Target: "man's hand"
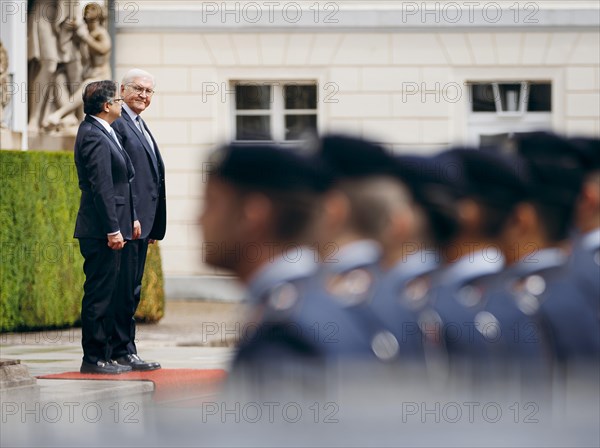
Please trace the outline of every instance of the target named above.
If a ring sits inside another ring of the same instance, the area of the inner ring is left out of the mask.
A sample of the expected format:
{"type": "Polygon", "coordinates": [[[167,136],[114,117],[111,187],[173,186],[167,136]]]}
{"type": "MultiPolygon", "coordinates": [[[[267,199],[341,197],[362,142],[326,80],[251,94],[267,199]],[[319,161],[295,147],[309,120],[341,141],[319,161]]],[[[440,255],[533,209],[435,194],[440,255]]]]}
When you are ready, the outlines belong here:
{"type": "Polygon", "coordinates": [[[134,240],[138,239],[141,235],[141,224],[139,220],[135,220],[133,224],[133,238],[134,240]]]}
{"type": "Polygon", "coordinates": [[[148,239],[148,243],[151,244],[155,244],[156,242],[156,240],[154,239],[148,239]]]}
{"type": "Polygon", "coordinates": [[[117,233],[117,234],[108,236],[108,245],[111,249],[115,250],[119,250],[123,248],[126,243],[123,238],[121,233],[117,233]]]}

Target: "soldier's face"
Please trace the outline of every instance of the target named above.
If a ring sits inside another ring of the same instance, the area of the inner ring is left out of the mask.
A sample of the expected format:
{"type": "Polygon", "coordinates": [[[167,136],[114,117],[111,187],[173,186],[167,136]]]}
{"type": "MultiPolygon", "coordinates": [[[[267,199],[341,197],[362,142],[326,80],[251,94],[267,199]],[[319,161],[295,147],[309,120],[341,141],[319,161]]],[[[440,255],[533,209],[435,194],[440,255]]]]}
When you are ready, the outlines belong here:
{"type": "Polygon", "coordinates": [[[239,222],[241,217],[240,202],[237,191],[229,184],[211,175],[207,183],[205,191],[204,205],[200,220],[203,236],[203,254],[206,263],[216,267],[235,270],[236,264],[236,247],[239,247],[239,222]]]}
{"type": "Polygon", "coordinates": [[[121,95],[128,106],[137,114],[141,114],[151,103],[153,93],[153,84],[151,79],[147,78],[135,78],[131,83],[121,86],[121,95]]]}

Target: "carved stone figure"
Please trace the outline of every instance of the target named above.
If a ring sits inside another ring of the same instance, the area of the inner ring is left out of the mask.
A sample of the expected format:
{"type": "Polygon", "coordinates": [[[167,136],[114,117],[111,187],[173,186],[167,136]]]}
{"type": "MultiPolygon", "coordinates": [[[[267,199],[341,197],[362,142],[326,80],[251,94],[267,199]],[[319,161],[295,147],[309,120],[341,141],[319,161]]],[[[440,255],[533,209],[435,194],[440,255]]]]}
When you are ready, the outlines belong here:
{"type": "Polygon", "coordinates": [[[0,41],[0,105],[1,109],[0,114],[0,127],[5,128],[6,126],[2,118],[4,115],[4,111],[10,100],[9,93],[8,85],[9,81],[8,65],[8,54],[5,48],[0,41]]]}
{"type": "Polygon", "coordinates": [[[29,128],[31,132],[37,133],[46,108],[50,94],[53,88],[59,63],[68,62],[69,56],[73,55],[74,51],[68,51],[70,40],[65,36],[64,23],[71,18],[69,14],[72,10],[70,2],[53,0],[35,0],[28,11],[28,68],[29,100],[29,128]]]}
{"type": "Polygon", "coordinates": [[[111,78],[110,62],[111,38],[104,25],[105,17],[102,6],[96,3],[88,3],[84,9],[83,22],[79,19],[78,6],[81,2],[74,0],[35,0],[30,2],[28,17],[28,24],[29,132],[35,134],[41,131],[60,131],[70,124],[76,125],[82,116],[81,95],[83,85],[92,81],[111,78]]]}
{"type": "Polygon", "coordinates": [[[111,38],[105,27],[105,15],[101,6],[96,3],[90,3],[85,6],[83,18],[85,25],[73,20],[67,25],[75,35],[75,39],[81,52],[83,67],[82,79],[77,90],[68,96],[67,100],[63,101],[59,108],[42,121],[42,127],[48,129],[58,127],[65,116],[80,109],[82,105],[82,91],[85,85],[90,82],[111,79],[110,55],[111,45],[111,38]]]}

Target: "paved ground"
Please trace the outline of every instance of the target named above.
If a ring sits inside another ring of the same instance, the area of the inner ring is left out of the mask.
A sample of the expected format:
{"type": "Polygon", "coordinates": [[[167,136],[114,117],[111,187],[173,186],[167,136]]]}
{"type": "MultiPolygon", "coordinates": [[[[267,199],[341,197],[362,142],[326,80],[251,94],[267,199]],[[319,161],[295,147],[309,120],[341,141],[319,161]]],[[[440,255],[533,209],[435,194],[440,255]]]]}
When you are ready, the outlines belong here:
{"type": "MultiPolygon", "coordinates": [[[[159,361],[164,368],[187,368],[202,369],[227,368],[231,359],[232,347],[243,328],[243,307],[237,304],[190,301],[166,302],[165,317],[157,324],[138,324],[137,340],[138,352],[144,359],[159,361]]],[[[79,370],[82,355],[80,327],[69,329],[22,333],[5,333],[0,335],[0,358],[20,359],[32,376],[79,370]]],[[[153,385],[149,382],[125,381],[38,380],[38,389],[17,389],[0,392],[1,401],[48,402],[79,398],[91,400],[111,397],[136,396],[152,391],[153,385]]]]}
{"type": "MultiPolygon", "coordinates": [[[[425,380],[391,370],[392,381],[373,381],[369,371],[358,370],[360,382],[335,383],[321,395],[309,394],[309,400],[256,401],[254,397],[236,394],[227,401],[209,391],[201,395],[186,392],[185,398],[157,403],[152,400],[153,383],[141,381],[38,380],[37,387],[0,391],[0,447],[129,447],[198,446],[217,447],[345,446],[530,447],[600,446],[597,378],[570,381],[549,403],[516,398],[501,388],[499,398],[491,390],[478,399],[472,392],[430,386],[425,380]],[[490,425],[490,416],[482,411],[489,408],[499,411],[490,425]]],[[[227,368],[231,360],[233,342],[238,335],[244,338],[243,309],[238,304],[190,302],[168,302],[164,319],[156,325],[139,325],[138,352],[146,359],[160,361],[164,368],[227,368]]],[[[80,329],[0,335],[0,358],[19,358],[36,375],[78,370],[81,362],[80,329]]]]}

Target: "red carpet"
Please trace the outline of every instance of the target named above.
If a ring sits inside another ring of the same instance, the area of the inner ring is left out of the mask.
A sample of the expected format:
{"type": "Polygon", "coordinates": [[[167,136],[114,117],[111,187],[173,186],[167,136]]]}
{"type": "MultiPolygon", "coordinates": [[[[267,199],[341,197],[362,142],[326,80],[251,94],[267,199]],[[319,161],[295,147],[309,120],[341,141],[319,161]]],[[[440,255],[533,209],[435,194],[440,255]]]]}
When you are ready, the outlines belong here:
{"type": "Polygon", "coordinates": [[[227,375],[226,371],[221,369],[161,369],[145,372],[130,372],[117,375],[103,374],[84,374],[77,372],[69,372],[39,376],[36,378],[43,379],[92,380],[139,381],[152,381],[155,387],[153,396],[153,400],[157,402],[191,400],[198,403],[203,398],[216,393],[227,375]]]}

